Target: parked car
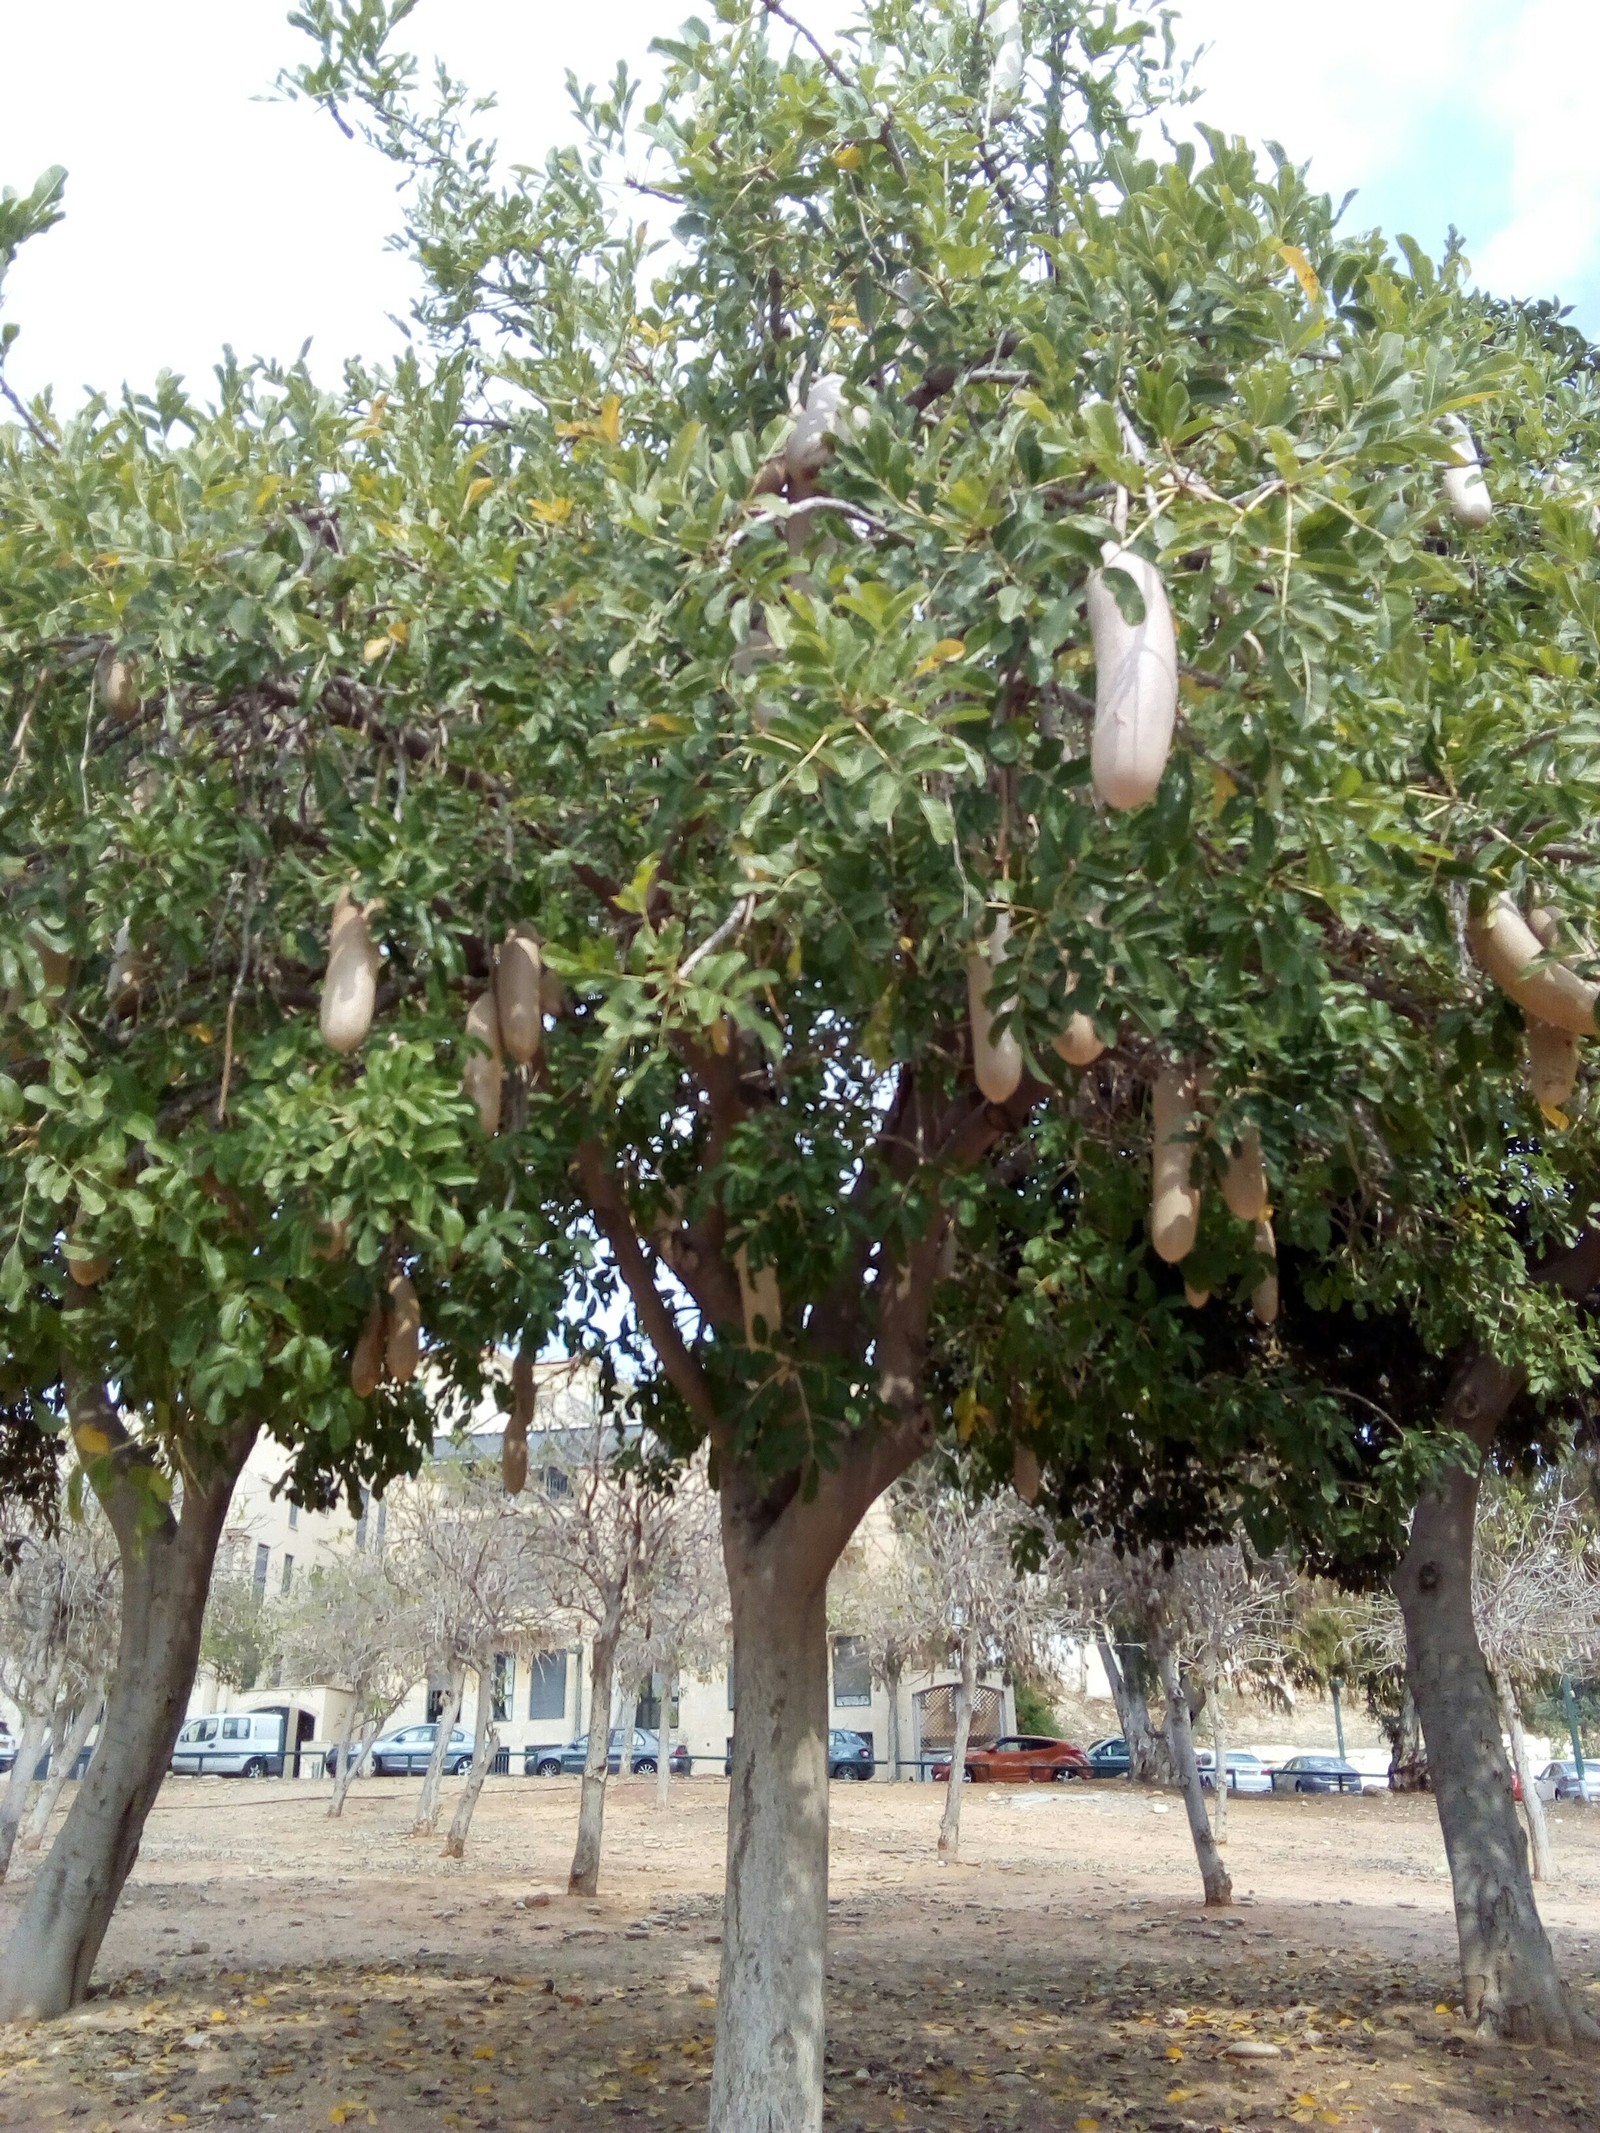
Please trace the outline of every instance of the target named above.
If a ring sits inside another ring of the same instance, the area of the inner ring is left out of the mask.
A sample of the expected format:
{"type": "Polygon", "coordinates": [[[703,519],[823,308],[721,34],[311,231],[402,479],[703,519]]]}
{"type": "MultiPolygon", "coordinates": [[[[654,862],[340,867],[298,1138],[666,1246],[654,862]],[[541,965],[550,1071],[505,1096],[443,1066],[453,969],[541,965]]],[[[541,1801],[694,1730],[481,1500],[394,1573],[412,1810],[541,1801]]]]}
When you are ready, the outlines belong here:
{"type": "MultiPolygon", "coordinates": [[[[1259,1794],[1270,1792],[1273,1788],[1271,1770],[1253,1752],[1245,1750],[1229,1750],[1226,1755],[1228,1787],[1232,1793],[1259,1794]]],[[[1215,1758],[1213,1750],[1197,1750],[1196,1759],[1200,1769],[1202,1787],[1215,1789],[1215,1758]]]]}
{"type": "Polygon", "coordinates": [[[17,1751],[17,1744],[4,1720],[0,1720],[0,1774],[8,1773],[14,1767],[17,1751]]]}
{"type": "MultiPolygon", "coordinates": [[[[588,1738],[587,1734],[563,1747],[527,1747],[524,1752],[524,1775],[554,1776],[583,1774],[587,1760],[588,1738]]],[[[660,1749],[658,1732],[637,1727],[633,1731],[633,1771],[640,1775],[654,1775],[658,1768],[660,1749]]],[[[609,1739],[608,1770],[613,1776],[620,1772],[625,1729],[613,1728],[609,1739]]],[[[681,1742],[671,1750],[669,1766],[674,1775],[688,1776],[693,1766],[688,1748],[681,1742]]]]}
{"type": "MultiPolygon", "coordinates": [[[[438,1729],[434,1722],[409,1726],[379,1737],[373,1744],[368,1765],[375,1776],[425,1772],[430,1762],[438,1729]]],[[[473,1738],[466,1730],[458,1726],[451,1732],[444,1762],[445,1774],[464,1775],[473,1760],[473,1738]]]]}
{"type": "MultiPolygon", "coordinates": [[[[1041,1736],[1007,1736],[987,1746],[969,1750],[964,1761],[964,1777],[971,1782],[1008,1783],[1055,1782],[1091,1776],[1093,1767],[1083,1749],[1062,1740],[1041,1736]]],[[[932,1777],[936,1781],[948,1781],[951,1768],[949,1760],[934,1765],[932,1777]]]]}
{"type": "Polygon", "coordinates": [[[1131,1756],[1127,1741],[1122,1737],[1109,1737],[1092,1743],[1087,1751],[1087,1758],[1090,1766],[1089,1775],[1096,1777],[1128,1777],[1131,1771],[1131,1756]]]}
{"type": "Polygon", "coordinates": [[[1363,1788],[1362,1774],[1350,1763],[1336,1756],[1305,1754],[1292,1757],[1271,1773],[1270,1789],[1299,1794],[1331,1792],[1361,1792],[1363,1788]]]}
{"type": "MultiPolygon", "coordinates": [[[[829,1755],[828,1772],[830,1779],[868,1781],[873,1777],[875,1766],[872,1744],[865,1736],[848,1729],[831,1729],[829,1735],[829,1755]]],[[[732,1777],[732,1756],[731,1749],[724,1763],[724,1777],[732,1777]]]]}
{"type": "Polygon", "coordinates": [[[216,1714],[188,1721],[179,1733],[169,1764],[173,1773],[235,1775],[253,1778],[284,1775],[284,1720],[280,1712],[241,1712],[216,1714]]]}
{"type": "Polygon", "coordinates": [[[1589,1801],[1600,1800],[1600,1762],[1592,1761],[1586,1757],[1581,1782],[1576,1760],[1552,1761],[1536,1774],[1535,1785],[1541,1799],[1547,1801],[1582,1799],[1589,1801]]]}

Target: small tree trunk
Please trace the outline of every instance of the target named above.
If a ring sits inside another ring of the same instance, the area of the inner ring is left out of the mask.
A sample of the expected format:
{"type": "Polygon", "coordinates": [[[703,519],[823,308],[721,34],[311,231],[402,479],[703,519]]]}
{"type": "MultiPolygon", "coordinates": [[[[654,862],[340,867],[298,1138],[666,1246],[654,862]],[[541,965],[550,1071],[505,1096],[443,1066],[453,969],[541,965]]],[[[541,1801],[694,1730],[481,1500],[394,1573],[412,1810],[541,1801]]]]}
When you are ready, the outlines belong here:
{"type": "Polygon", "coordinates": [[[450,1677],[446,1700],[437,1725],[436,1735],[411,1832],[413,1836],[431,1835],[435,1831],[441,1804],[440,1798],[444,1766],[449,1754],[450,1738],[458,1721],[464,1691],[465,1663],[454,1668],[450,1677]]]}
{"type": "Polygon", "coordinates": [[[671,1706],[675,1666],[664,1666],[661,1671],[660,1706],[660,1722],[658,1728],[658,1749],[655,1804],[658,1811],[664,1811],[668,1807],[671,1778],[671,1706]]]}
{"type": "Polygon", "coordinates": [[[0,1807],[0,1882],[6,1878],[14,1846],[34,1780],[34,1772],[45,1748],[50,1725],[48,1709],[28,1709],[25,1714],[16,1754],[0,1807]]]}
{"type": "Polygon", "coordinates": [[[1546,1881],[1551,1878],[1552,1866],[1547,1820],[1535,1780],[1535,1773],[1519,1708],[1508,1680],[1502,1677],[1497,1684],[1502,1721],[1509,1737],[1531,1848],[1531,1874],[1534,1881],[1546,1881]]]}
{"type": "Polygon", "coordinates": [[[481,1664],[478,1671],[478,1690],[472,1763],[443,1847],[442,1857],[464,1858],[465,1843],[472,1817],[485,1780],[495,1741],[492,1724],[492,1699],[493,1660],[490,1656],[487,1672],[481,1664]]]}
{"type": "Polygon", "coordinates": [[[1161,1783],[1170,1775],[1170,1757],[1150,1718],[1147,1688],[1147,1665],[1145,1653],[1138,1645],[1124,1642],[1119,1649],[1120,1673],[1123,1689],[1119,1710],[1130,1755],[1130,1777],[1138,1783],[1161,1783]]]}
{"type": "Polygon", "coordinates": [[[637,1695],[630,1697],[624,1687],[618,1717],[622,1730],[622,1736],[619,1769],[619,1777],[631,1777],[633,1773],[634,1755],[633,1739],[637,1710],[637,1695]]]}
{"type": "Polygon", "coordinates": [[[1232,1903],[1232,1884],[1214,1840],[1193,1745],[1188,1700],[1174,1651],[1163,1643],[1156,1654],[1166,1700],[1165,1728],[1167,1744],[1183,1795],[1188,1822],[1202,1878],[1206,1907],[1225,1907],[1232,1903]]]}
{"type": "Polygon", "coordinates": [[[95,1686],[85,1697],[64,1739],[53,1748],[51,1770],[20,1839],[21,1848],[26,1852],[40,1849],[65,1782],[84,1747],[100,1713],[103,1691],[95,1686]]]}
{"type": "Polygon", "coordinates": [[[900,1695],[903,1677],[903,1664],[885,1668],[884,1680],[887,1702],[887,1719],[885,1751],[890,1782],[900,1782],[901,1773],[900,1695]]]}
{"type": "Polygon", "coordinates": [[[361,1702],[358,1694],[352,1693],[349,1711],[337,1754],[332,1797],[327,1811],[330,1818],[341,1817],[345,1801],[354,1773],[352,1766],[352,1749],[356,1738],[361,1711],[361,1702]]]}
{"type": "MultiPolygon", "coordinates": [[[[255,1425],[242,1422],[217,1442],[206,1470],[185,1480],[179,1516],[150,1521],[150,1494],[121,1479],[117,1463],[103,1496],[119,1544],[122,1584],[120,1640],[96,1753],[65,1820],[31,1886],[0,1965],[0,2020],[57,2016],[82,2000],[117,1899],[136,1859],[146,1817],[165,1777],[193,1682],[205,1604],[215,1553],[238,1473],[255,1437],[255,1425]]],[[[74,1421],[93,1421],[119,1446],[113,1461],[131,1458],[115,1408],[101,1389],[87,1387],[68,1370],[69,1405],[74,1421]]]]}
{"type": "Polygon", "coordinates": [[[1399,1725],[1389,1772],[1391,1789],[1396,1792],[1416,1792],[1430,1789],[1427,1761],[1416,1705],[1408,1682],[1403,1688],[1399,1725]]]}
{"type": "Polygon", "coordinates": [[[956,1694],[955,1733],[937,1848],[939,1859],[949,1862],[958,1862],[960,1853],[960,1822],[964,1783],[964,1764],[968,1747],[976,1684],[977,1662],[977,1640],[975,1632],[969,1628],[963,1632],[960,1650],[960,1679],[956,1694]]]}
{"type": "Polygon", "coordinates": [[[832,1563],[791,1565],[786,1552],[768,1555],[723,1490],[724,1545],[729,1572],[737,1695],[729,1802],[724,1927],[710,2115],[711,2133],[820,2133],[823,2105],[828,1858],[826,1574],[832,1563]]]}
{"type": "Polygon", "coordinates": [[[1228,1821],[1230,1788],[1228,1765],[1228,1739],[1222,1693],[1218,1690],[1213,1696],[1211,1706],[1213,1751],[1215,1765],[1211,1822],[1214,1840],[1219,1848],[1228,1842],[1228,1821]]]}
{"type": "Polygon", "coordinates": [[[578,1831],[568,1885],[569,1893],[592,1897],[597,1893],[601,1854],[609,1752],[609,1732],[617,1645],[621,1626],[621,1594],[617,1594],[593,1643],[590,1701],[591,1709],[586,1758],[581,1787],[578,1831]]]}
{"type": "MultiPolygon", "coordinates": [[[[1572,2002],[1557,1972],[1549,1941],[1537,1911],[1501,1739],[1497,1699],[1475,1631],[1471,1598],[1471,1569],[1478,1477],[1457,1467],[1438,1494],[1425,1497],[1414,1514],[1409,1549],[1393,1580],[1406,1628],[1408,1676],[1421,1723],[1453,1883],[1466,2017],[1487,2034],[1564,2045],[1596,2027],[1572,2002]]],[[[1455,1411],[1471,1414],[1463,1397],[1455,1411]]]]}

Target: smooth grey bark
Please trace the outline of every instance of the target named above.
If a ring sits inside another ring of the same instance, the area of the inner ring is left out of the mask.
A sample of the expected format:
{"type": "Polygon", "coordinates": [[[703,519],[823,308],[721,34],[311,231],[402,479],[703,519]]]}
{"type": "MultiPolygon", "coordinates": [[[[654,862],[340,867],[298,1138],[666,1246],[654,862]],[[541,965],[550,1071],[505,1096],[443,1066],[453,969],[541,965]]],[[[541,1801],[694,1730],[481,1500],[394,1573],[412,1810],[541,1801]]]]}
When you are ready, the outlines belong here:
{"type": "Polygon", "coordinates": [[[569,1893],[592,1897],[597,1894],[602,1845],[616,1655],[621,1626],[622,1592],[616,1592],[592,1644],[590,1718],[585,1766],[581,1782],[579,1823],[568,1887],[569,1893]]]}
{"type": "Polygon", "coordinates": [[[1497,1686],[1502,1721],[1510,1741],[1514,1765],[1522,1796],[1522,1804],[1531,1850],[1531,1877],[1534,1881],[1549,1880],[1553,1872],[1547,1821],[1535,1779],[1535,1772],[1518,1703],[1509,1681],[1501,1677],[1497,1686]]]}
{"type": "Polygon", "coordinates": [[[1189,1698],[1181,1677],[1175,1652],[1164,1642],[1157,1650],[1157,1664],[1166,1699],[1165,1730],[1167,1744],[1175,1769],[1200,1870],[1206,1907],[1225,1907],[1232,1903],[1232,1883],[1219,1853],[1207,1813],[1205,1794],[1194,1752],[1189,1698]]]}
{"type": "Polygon", "coordinates": [[[39,1850],[67,1779],[97,1720],[103,1703],[103,1688],[97,1685],[85,1696],[61,1740],[53,1744],[50,1771],[19,1840],[23,1851],[39,1850]]]}
{"type": "Polygon", "coordinates": [[[1097,1649],[1112,1692],[1121,1730],[1130,1752],[1130,1779],[1142,1783],[1160,1782],[1165,1775],[1160,1741],[1149,1714],[1144,1651],[1137,1644],[1122,1640],[1115,1648],[1106,1633],[1097,1633],[1097,1649]]]}
{"type": "Polygon", "coordinates": [[[672,1746],[670,1717],[676,1668],[675,1664],[661,1671],[655,1805],[658,1810],[665,1810],[669,1803],[672,1746]]]}
{"type": "Polygon", "coordinates": [[[1228,1765],[1228,1738],[1222,1693],[1218,1691],[1211,1700],[1211,1725],[1215,1768],[1211,1812],[1211,1824],[1214,1841],[1219,1848],[1228,1842],[1228,1818],[1230,1787],[1228,1765]]]}
{"type": "Polygon", "coordinates": [[[942,1861],[957,1862],[960,1855],[960,1818],[965,1779],[965,1759],[968,1749],[977,1675],[977,1638],[970,1628],[963,1632],[960,1648],[960,1672],[955,1701],[955,1733],[949,1769],[949,1776],[938,1838],[938,1856],[942,1861]]]}
{"type": "Polygon", "coordinates": [[[828,1860],[826,1568],[812,1586],[776,1575],[785,1558],[727,1539],[731,1518],[724,1498],[725,1551],[729,1561],[737,1699],[729,1802],[724,1930],[710,2114],[711,2133],[820,2133],[823,2103],[828,1860]]]}
{"type": "Polygon", "coordinates": [[[478,1682],[473,1757],[467,1779],[457,1803],[441,1856],[464,1858],[465,1842],[493,1752],[492,1698],[493,1658],[490,1654],[486,1664],[480,1663],[477,1675],[478,1682]]]}
{"type": "Polygon", "coordinates": [[[904,1668],[903,1663],[885,1668],[883,1676],[887,1702],[887,1723],[885,1748],[889,1782],[899,1782],[901,1774],[900,1694],[904,1668]]]}
{"type": "MultiPolygon", "coordinates": [[[[1392,1581],[1405,1623],[1408,1679],[1422,1728],[1453,1883],[1465,2016],[1484,2033],[1530,2042],[1569,2044],[1577,2037],[1600,2041],[1600,2027],[1577,2005],[1560,1978],[1533,1894],[1526,1841],[1519,1823],[1501,1737],[1497,1696],[1475,1632],[1471,1598],[1471,1566],[1479,1482],[1477,1473],[1458,1466],[1415,1510],[1407,1553],[1392,1581]]],[[[1487,1452],[1505,1413],[1522,1388],[1522,1377],[1488,1356],[1474,1356],[1456,1373],[1442,1417],[1487,1452]]]]}
{"type": "Polygon", "coordinates": [[[411,1831],[412,1836],[432,1835],[436,1829],[441,1803],[441,1788],[444,1768],[449,1752],[450,1738],[458,1722],[464,1692],[465,1666],[462,1662],[454,1667],[450,1676],[445,1705],[441,1710],[431,1754],[411,1831]]]}
{"type": "Polygon", "coordinates": [[[8,1777],[5,1792],[0,1804],[0,1882],[6,1878],[17,1835],[25,1814],[36,1768],[45,1748],[50,1728],[48,1708],[33,1708],[25,1711],[15,1759],[8,1777]]]}
{"type": "Polygon", "coordinates": [[[258,1431],[249,1419],[192,1448],[177,1517],[131,1475],[149,1460],[125,1430],[106,1389],[69,1366],[66,1377],[70,1426],[94,1428],[97,1454],[87,1464],[118,1542],[122,1581],[121,1629],[96,1753],[63,1824],[31,1886],[0,1964],[0,2021],[58,2016],[82,2000],[115,1905],[134,1863],[148,1813],[165,1777],[195,1675],[204,1607],[215,1555],[236,1479],[258,1431]]]}

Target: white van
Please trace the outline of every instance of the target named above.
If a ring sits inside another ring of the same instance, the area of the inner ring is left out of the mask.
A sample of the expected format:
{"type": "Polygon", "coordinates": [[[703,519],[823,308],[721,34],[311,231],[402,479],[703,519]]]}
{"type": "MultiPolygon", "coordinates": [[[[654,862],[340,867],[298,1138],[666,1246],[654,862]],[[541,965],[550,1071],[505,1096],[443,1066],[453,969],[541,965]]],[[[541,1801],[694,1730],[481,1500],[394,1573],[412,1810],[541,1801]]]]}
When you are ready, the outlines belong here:
{"type": "Polygon", "coordinates": [[[178,1736],[169,1767],[174,1773],[234,1775],[249,1777],[282,1776],[284,1768],[283,1738],[285,1721],[279,1712],[221,1713],[188,1721],[178,1736]]]}

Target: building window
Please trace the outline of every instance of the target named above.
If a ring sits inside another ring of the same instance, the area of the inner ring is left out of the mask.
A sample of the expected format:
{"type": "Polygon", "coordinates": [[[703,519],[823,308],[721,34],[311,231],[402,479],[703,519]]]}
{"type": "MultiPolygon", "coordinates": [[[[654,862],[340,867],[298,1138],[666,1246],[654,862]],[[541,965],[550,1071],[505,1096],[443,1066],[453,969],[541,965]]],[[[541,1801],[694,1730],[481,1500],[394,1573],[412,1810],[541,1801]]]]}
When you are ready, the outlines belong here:
{"type": "Polygon", "coordinates": [[[286,1597],[291,1593],[294,1562],[293,1554],[285,1553],[283,1561],[281,1584],[281,1595],[286,1597]]]}
{"type": "Polygon", "coordinates": [[[842,1635],[833,1638],[834,1707],[865,1707],[871,1704],[871,1672],[865,1637],[842,1635]]]}
{"type": "Polygon", "coordinates": [[[270,1548],[267,1543],[257,1544],[253,1577],[254,1592],[258,1598],[264,1598],[267,1582],[270,1557],[270,1548]]]}
{"type": "Polygon", "coordinates": [[[562,1651],[535,1655],[530,1665],[529,1719],[563,1719],[566,1713],[568,1652],[562,1651]]]}
{"type": "Polygon", "coordinates": [[[495,1722],[506,1722],[509,1718],[514,1689],[515,1660],[512,1654],[503,1652],[495,1654],[492,1696],[492,1717],[495,1722]]]}
{"type": "Polygon", "coordinates": [[[571,1483],[568,1474],[559,1467],[550,1467],[543,1470],[540,1480],[545,1493],[550,1499],[565,1499],[571,1495],[571,1483]]]}
{"type": "Polygon", "coordinates": [[[288,1507],[288,1524],[289,1530],[294,1531],[298,1529],[299,1506],[291,1501],[288,1507]]]}
{"type": "Polygon", "coordinates": [[[430,1687],[427,1694],[426,1711],[427,1720],[430,1725],[436,1725],[442,1717],[448,1693],[445,1687],[430,1687]]]}
{"type": "Polygon", "coordinates": [[[652,1676],[641,1684],[640,1691],[636,1699],[634,1725],[647,1730],[656,1730],[660,1722],[661,1701],[655,1677],[652,1676]]]}

